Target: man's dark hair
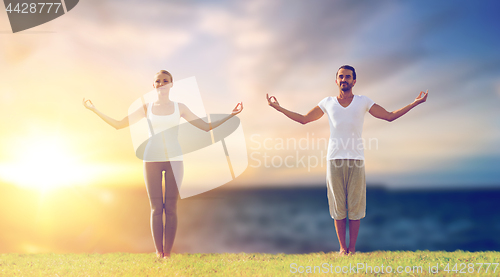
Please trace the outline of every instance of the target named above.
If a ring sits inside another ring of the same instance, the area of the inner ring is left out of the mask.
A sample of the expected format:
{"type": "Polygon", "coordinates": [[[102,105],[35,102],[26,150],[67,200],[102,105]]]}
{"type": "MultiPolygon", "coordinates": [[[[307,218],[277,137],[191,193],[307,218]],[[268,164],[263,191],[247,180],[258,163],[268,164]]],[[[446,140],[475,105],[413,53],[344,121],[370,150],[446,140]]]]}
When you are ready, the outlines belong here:
{"type": "Polygon", "coordinates": [[[347,69],[352,71],[353,73],[353,80],[356,80],[356,73],[354,67],[353,67],[349,65],[344,65],[340,67],[337,72],[336,77],[337,79],[338,75],[338,71],[341,69],[347,69]]]}

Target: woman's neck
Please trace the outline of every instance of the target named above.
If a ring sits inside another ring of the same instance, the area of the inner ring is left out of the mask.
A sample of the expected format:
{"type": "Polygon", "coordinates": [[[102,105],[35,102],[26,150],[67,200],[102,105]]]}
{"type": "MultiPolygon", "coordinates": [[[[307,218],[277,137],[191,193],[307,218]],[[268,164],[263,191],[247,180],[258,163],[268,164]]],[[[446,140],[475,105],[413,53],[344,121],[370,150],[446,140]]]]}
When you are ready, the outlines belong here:
{"type": "Polygon", "coordinates": [[[158,98],[159,99],[155,102],[158,104],[168,104],[172,102],[169,98],[168,95],[164,96],[159,95],[158,98]]]}

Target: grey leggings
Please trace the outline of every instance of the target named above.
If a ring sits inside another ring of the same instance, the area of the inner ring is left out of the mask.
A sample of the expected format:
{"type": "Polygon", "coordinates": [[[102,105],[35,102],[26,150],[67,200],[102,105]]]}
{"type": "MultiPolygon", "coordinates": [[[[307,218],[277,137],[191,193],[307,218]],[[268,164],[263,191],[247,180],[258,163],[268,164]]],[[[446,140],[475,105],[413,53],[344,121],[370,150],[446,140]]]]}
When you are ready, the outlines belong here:
{"type": "MultiPolygon", "coordinates": [[[[144,162],[144,177],[151,208],[151,227],[154,244],[157,252],[162,252],[169,256],[171,251],[175,237],[177,226],[177,201],[179,194],[173,170],[180,171],[175,175],[179,180],[182,175],[183,165],[182,161],[164,162],[144,162]],[[163,170],[165,181],[165,193],[163,199],[162,186],[162,174],[163,170]],[[165,211],[165,226],[163,230],[163,211],[165,211]]],[[[177,181],[182,182],[182,180],[177,181]]]]}

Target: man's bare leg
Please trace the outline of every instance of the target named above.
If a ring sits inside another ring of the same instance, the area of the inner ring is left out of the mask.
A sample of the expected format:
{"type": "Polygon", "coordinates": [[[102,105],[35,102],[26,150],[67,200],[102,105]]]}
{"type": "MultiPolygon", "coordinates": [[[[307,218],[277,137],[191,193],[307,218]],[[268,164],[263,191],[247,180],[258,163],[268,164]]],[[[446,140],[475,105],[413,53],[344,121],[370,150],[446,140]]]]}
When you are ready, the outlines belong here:
{"type": "Polygon", "coordinates": [[[341,220],[334,220],[334,224],[336,229],[336,231],[339,241],[340,246],[340,250],[339,253],[344,255],[347,254],[346,237],[346,218],[345,218],[341,220]]]}
{"type": "Polygon", "coordinates": [[[355,252],[355,248],[356,242],[358,235],[360,224],[360,220],[349,220],[349,238],[350,236],[348,252],[351,254],[354,254],[355,252]]]}

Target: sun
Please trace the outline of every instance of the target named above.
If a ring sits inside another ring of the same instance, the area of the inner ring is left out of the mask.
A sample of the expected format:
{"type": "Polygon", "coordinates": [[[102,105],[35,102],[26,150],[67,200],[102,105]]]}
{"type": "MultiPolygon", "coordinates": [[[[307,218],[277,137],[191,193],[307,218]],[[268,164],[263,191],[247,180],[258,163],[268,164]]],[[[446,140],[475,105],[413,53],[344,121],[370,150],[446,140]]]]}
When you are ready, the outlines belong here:
{"type": "Polygon", "coordinates": [[[12,161],[0,168],[0,177],[6,181],[10,182],[22,187],[37,189],[44,191],[61,187],[84,184],[88,181],[87,175],[82,164],[78,162],[77,157],[71,150],[66,140],[59,136],[44,137],[42,136],[37,136],[27,140],[25,139],[17,140],[12,150],[15,151],[12,161]]]}

